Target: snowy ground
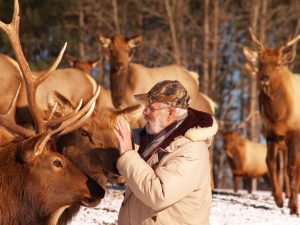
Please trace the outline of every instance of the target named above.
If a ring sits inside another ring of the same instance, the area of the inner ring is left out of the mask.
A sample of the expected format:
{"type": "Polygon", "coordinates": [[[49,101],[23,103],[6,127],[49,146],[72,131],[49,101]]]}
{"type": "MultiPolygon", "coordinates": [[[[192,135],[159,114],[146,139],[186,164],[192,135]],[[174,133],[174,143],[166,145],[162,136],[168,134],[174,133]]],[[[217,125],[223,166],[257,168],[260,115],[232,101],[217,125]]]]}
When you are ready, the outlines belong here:
{"type": "MultiPolygon", "coordinates": [[[[210,219],[211,225],[299,225],[300,221],[299,217],[289,215],[289,210],[287,207],[287,199],[285,202],[285,207],[281,208],[276,207],[273,199],[270,195],[270,192],[256,192],[250,195],[243,192],[238,194],[234,194],[230,191],[226,190],[218,190],[214,192],[213,197],[212,209],[210,219]]],[[[73,225],[113,225],[117,224],[117,216],[123,197],[123,190],[109,189],[109,192],[99,205],[98,207],[92,208],[83,208],[70,224],[73,225]]],[[[299,205],[300,203],[300,196],[299,198],[299,205]]]]}

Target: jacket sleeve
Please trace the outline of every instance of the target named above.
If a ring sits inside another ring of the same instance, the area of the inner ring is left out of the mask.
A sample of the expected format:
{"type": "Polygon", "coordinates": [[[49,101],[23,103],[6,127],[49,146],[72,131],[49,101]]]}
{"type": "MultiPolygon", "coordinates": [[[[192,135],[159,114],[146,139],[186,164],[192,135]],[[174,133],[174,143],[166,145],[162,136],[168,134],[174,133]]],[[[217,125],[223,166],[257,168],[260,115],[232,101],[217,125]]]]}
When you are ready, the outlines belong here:
{"type": "Polygon", "coordinates": [[[127,179],[127,184],[133,192],[142,202],[150,207],[154,210],[158,211],[167,207],[173,204],[181,199],[197,188],[197,189],[206,188],[210,183],[210,174],[208,150],[207,143],[200,141],[202,142],[191,142],[181,146],[171,158],[163,165],[158,167],[155,171],[140,157],[136,151],[131,151],[121,157],[118,162],[117,166],[121,175],[127,179]]]}

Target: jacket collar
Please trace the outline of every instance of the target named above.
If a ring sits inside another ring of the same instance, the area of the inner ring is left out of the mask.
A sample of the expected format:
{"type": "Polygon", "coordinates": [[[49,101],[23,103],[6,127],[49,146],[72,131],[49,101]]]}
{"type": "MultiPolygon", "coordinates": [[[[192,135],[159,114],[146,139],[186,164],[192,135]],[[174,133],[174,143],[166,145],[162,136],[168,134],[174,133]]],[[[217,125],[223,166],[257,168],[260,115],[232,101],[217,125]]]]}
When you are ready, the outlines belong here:
{"type": "MultiPolygon", "coordinates": [[[[189,108],[188,109],[188,115],[186,119],[163,141],[152,151],[153,153],[160,148],[164,149],[172,143],[176,138],[180,136],[184,136],[192,141],[199,141],[203,140],[204,141],[210,139],[216,134],[218,127],[217,123],[213,116],[205,112],[199,111],[189,108]]],[[[141,155],[148,144],[149,139],[145,128],[140,132],[141,138],[140,146],[138,151],[141,155]]],[[[150,158],[152,154],[148,154],[150,155],[145,159],[146,161],[150,158]]]]}

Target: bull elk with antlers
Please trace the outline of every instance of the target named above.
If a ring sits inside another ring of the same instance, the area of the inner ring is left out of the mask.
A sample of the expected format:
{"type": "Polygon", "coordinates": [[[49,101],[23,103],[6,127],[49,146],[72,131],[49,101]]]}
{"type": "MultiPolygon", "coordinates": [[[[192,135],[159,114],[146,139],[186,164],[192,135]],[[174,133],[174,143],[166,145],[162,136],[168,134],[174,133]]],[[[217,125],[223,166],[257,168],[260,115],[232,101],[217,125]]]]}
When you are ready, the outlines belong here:
{"type": "Polygon", "coordinates": [[[13,134],[19,137],[14,141],[0,148],[0,224],[41,225],[46,225],[65,224],[71,215],[64,216],[64,210],[74,207],[77,208],[77,205],[93,206],[97,205],[104,196],[105,191],[102,187],[83,173],[76,167],[65,157],[57,152],[54,144],[51,138],[57,136],[61,135],[80,127],[91,114],[95,106],[95,101],[100,91],[99,87],[93,98],[80,110],[81,104],[80,102],[73,112],[65,116],[58,118],[53,118],[53,113],[51,113],[48,119],[44,120],[37,106],[36,97],[37,89],[40,83],[47,79],[51,72],[55,70],[60,61],[66,46],[61,51],[57,59],[49,70],[35,75],[31,70],[24,56],[19,37],[19,1],[15,0],[15,4],[12,22],[10,24],[6,24],[0,21],[0,27],[8,36],[13,48],[25,81],[28,102],[31,113],[34,120],[34,130],[23,127],[17,124],[15,120],[15,112],[17,100],[21,86],[17,89],[16,93],[6,113],[0,115],[0,124],[13,134]]]}
{"type": "Polygon", "coordinates": [[[282,207],[283,205],[282,190],[280,178],[278,171],[280,170],[279,166],[282,153],[287,155],[288,171],[290,182],[290,188],[291,194],[289,200],[290,213],[299,215],[298,208],[298,194],[300,182],[300,91],[300,77],[293,74],[287,66],[295,59],[295,53],[290,47],[300,39],[300,35],[287,42],[287,43],[276,48],[266,48],[255,36],[250,29],[251,38],[257,44],[257,50],[252,50],[248,47],[244,47],[244,54],[248,62],[245,67],[249,69],[255,74],[257,71],[257,80],[259,87],[259,108],[265,131],[267,140],[267,164],[271,180],[271,184],[273,188],[274,196],[277,206],[282,207]],[[283,153],[285,148],[282,146],[287,146],[287,153],[283,153]]]}

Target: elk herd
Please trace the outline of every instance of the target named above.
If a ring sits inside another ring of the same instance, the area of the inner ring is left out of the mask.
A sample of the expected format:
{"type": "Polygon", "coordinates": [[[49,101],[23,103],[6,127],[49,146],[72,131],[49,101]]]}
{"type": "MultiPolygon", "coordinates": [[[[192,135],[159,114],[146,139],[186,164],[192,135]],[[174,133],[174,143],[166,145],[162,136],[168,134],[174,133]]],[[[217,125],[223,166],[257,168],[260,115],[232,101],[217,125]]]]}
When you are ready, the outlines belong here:
{"type": "MultiPolygon", "coordinates": [[[[32,71],[22,49],[19,32],[19,1],[15,0],[13,16],[10,25],[0,21],[0,28],[9,38],[16,60],[4,54],[0,54],[0,125],[0,224],[33,224],[46,225],[67,224],[78,211],[80,206],[95,207],[105,195],[107,179],[112,174],[119,174],[115,166],[119,155],[117,140],[114,134],[115,124],[120,120],[127,119],[133,128],[139,128],[145,124],[142,114],[144,106],[132,98],[134,94],[148,92],[155,83],[164,79],[179,80],[188,90],[192,100],[190,104],[192,108],[214,114],[216,105],[209,97],[199,91],[198,74],[178,65],[150,68],[131,62],[134,50],[140,45],[143,37],[139,36],[128,39],[121,35],[117,35],[111,38],[100,36],[99,41],[108,55],[110,66],[110,90],[99,85],[90,74],[93,67],[97,65],[99,59],[88,62],[78,60],[71,56],[66,57],[73,68],[57,69],[66,48],[66,43],[52,66],[47,71],[32,71]]],[[[260,92],[258,98],[260,111],[266,136],[267,146],[249,141],[235,131],[220,130],[224,140],[224,146],[235,179],[241,176],[253,177],[269,176],[275,201],[279,208],[283,206],[281,175],[278,166],[281,160],[285,161],[286,193],[289,198],[290,214],[298,214],[297,198],[300,184],[300,101],[300,79],[287,68],[296,55],[289,49],[300,37],[293,38],[284,45],[273,49],[267,48],[251,33],[253,41],[258,45],[255,50],[245,47],[244,52],[247,62],[246,67],[251,73],[256,74],[260,92]]],[[[235,190],[239,189],[235,184],[235,190]]]]}

